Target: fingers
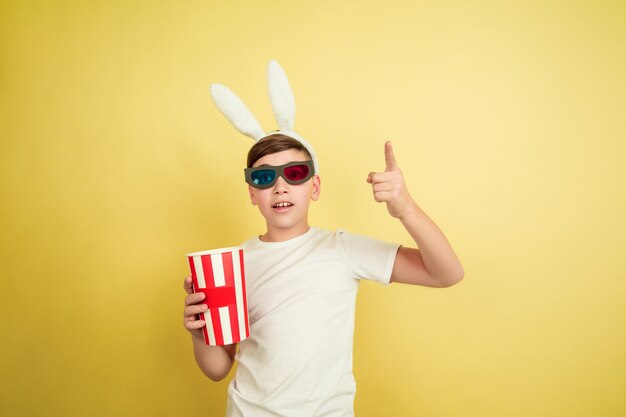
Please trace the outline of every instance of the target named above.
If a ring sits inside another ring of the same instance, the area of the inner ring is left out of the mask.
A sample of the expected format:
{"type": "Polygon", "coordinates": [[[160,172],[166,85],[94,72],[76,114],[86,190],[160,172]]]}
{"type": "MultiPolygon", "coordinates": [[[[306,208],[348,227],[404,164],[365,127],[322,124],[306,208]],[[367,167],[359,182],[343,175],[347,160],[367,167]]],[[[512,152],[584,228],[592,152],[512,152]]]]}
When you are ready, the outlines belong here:
{"type": "Polygon", "coordinates": [[[207,321],[203,320],[197,320],[194,314],[191,315],[186,315],[184,318],[183,323],[184,327],[188,330],[193,330],[201,328],[205,326],[207,321]]]}
{"type": "Polygon", "coordinates": [[[196,304],[201,301],[205,299],[205,294],[201,292],[197,293],[193,293],[188,295],[185,299],[185,306],[196,304]]]}
{"type": "Polygon", "coordinates": [[[399,180],[398,176],[398,172],[384,172],[378,173],[374,172],[370,172],[367,178],[367,182],[371,184],[375,184],[380,183],[394,181],[399,180]]]}
{"type": "Polygon", "coordinates": [[[193,292],[192,282],[192,278],[193,277],[189,276],[185,278],[183,285],[183,287],[188,294],[194,293],[193,292]]]}
{"type": "Polygon", "coordinates": [[[375,192],[374,194],[374,198],[376,202],[386,202],[391,200],[393,196],[392,192],[386,191],[383,191],[379,192],[375,192]]]}
{"type": "Polygon", "coordinates": [[[191,317],[193,318],[196,314],[200,314],[205,312],[208,310],[208,306],[205,304],[197,304],[199,305],[195,305],[187,306],[184,310],[184,316],[187,318],[191,317]]]}
{"type": "Polygon", "coordinates": [[[370,172],[366,180],[368,183],[373,184],[379,182],[388,181],[393,179],[395,174],[397,174],[400,170],[394,155],[392,146],[390,141],[385,142],[385,163],[386,167],[384,172],[378,173],[374,172],[370,172]]]}
{"type": "Polygon", "coordinates": [[[193,321],[185,321],[184,324],[185,328],[189,330],[194,330],[199,329],[205,326],[206,322],[203,320],[197,320],[193,321]]]}
{"type": "Polygon", "coordinates": [[[375,201],[380,202],[385,202],[393,200],[399,198],[401,194],[402,189],[402,185],[396,182],[380,182],[372,185],[372,190],[374,197],[375,201]]]}
{"type": "Polygon", "coordinates": [[[385,171],[388,172],[398,169],[398,166],[393,152],[393,148],[391,143],[392,142],[388,141],[385,144],[385,159],[386,167],[385,171]]]}
{"type": "Polygon", "coordinates": [[[390,182],[382,182],[380,183],[376,183],[372,185],[372,189],[374,193],[382,191],[391,191],[398,190],[401,188],[398,184],[390,182]]]}
{"type": "MultiPolygon", "coordinates": [[[[183,286],[185,290],[188,294],[185,299],[185,304],[183,324],[186,329],[190,331],[196,331],[206,325],[205,320],[197,320],[197,315],[206,312],[209,307],[205,304],[197,304],[205,299],[205,294],[201,292],[197,293],[193,293],[192,282],[192,277],[189,276],[185,278],[183,286]]],[[[196,332],[192,332],[194,335],[196,332]]]]}

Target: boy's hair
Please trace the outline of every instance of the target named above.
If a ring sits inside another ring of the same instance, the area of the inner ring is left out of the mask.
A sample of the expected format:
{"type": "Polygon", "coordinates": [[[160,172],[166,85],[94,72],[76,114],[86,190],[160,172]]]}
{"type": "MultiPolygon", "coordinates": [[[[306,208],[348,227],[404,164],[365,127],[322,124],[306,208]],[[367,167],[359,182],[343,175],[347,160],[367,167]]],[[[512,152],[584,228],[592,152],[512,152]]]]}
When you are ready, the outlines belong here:
{"type": "Polygon", "coordinates": [[[295,149],[304,152],[308,159],[312,159],[310,154],[306,148],[298,141],[284,134],[271,134],[257,141],[248,152],[247,161],[247,166],[248,168],[252,167],[255,162],[267,155],[280,152],[291,149],[295,149]]]}

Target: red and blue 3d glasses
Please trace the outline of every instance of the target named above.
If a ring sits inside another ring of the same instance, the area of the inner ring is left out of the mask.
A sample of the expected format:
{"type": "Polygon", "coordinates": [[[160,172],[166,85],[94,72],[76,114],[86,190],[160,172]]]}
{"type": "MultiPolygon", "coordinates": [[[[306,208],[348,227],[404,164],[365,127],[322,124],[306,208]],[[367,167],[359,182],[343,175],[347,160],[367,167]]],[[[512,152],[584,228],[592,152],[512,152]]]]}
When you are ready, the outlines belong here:
{"type": "Polygon", "coordinates": [[[287,183],[294,185],[301,184],[309,180],[313,175],[314,171],[313,162],[309,160],[305,161],[292,162],[278,166],[272,166],[268,165],[249,168],[244,169],[245,177],[245,181],[254,188],[261,189],[272,187],[280,175],[287,183]]]}

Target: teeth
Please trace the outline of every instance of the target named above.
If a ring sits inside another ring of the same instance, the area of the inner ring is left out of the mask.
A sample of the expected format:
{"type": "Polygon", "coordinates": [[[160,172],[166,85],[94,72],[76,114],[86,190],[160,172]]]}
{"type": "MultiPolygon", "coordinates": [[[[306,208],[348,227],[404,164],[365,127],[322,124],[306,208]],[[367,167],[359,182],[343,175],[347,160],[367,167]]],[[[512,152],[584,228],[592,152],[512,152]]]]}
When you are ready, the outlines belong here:
{"type": "Polygon", "coordinates": [[[280,202],[282,203],[278,203],[273,207],[287,207],[292,205],[291,203],[285,202],[280,202]]]}

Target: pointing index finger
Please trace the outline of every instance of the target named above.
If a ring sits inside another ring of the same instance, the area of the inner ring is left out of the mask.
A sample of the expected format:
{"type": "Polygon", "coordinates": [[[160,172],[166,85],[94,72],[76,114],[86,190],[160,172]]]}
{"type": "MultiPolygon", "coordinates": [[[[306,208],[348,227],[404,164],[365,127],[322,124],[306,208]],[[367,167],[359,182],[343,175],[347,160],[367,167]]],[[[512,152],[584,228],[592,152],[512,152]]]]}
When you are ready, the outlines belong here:
{"type": "Polygon", "coordinates": [[[386,172],[391,171],[397,169],[398,167],[393,150],[392,146],[391,141],[388,140],[385,144],[385,152],[386,172]]]}

